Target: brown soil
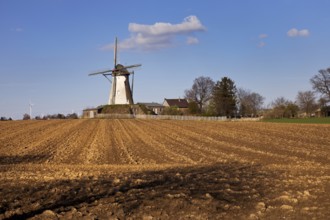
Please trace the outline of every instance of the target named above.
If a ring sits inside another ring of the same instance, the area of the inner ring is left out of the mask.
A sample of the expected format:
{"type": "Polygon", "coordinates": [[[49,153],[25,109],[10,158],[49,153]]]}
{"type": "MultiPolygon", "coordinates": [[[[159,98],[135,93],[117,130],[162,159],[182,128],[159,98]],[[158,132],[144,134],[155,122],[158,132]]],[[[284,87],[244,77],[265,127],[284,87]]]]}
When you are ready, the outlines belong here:
{"type": "Polygon", "coordinates": [[[11,121],[13,122],[0,122],[0,219],[283,219],[327,219],[330,214],[330,125],[279,124],[255,122],[221,122],[150,120],[96,120],[11,121]]]}

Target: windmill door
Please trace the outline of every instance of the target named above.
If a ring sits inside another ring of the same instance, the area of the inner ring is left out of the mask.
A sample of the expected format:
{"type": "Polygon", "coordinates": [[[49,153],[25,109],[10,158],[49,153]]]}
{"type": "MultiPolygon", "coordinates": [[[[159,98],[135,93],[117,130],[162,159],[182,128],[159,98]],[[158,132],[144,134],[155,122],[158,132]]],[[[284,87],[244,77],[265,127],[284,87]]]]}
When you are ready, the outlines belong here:
{"type": "Polygon", "coordinates": [[[94,111],[90,111],[89,114],[89,118],[94,118],[94,111]]]}

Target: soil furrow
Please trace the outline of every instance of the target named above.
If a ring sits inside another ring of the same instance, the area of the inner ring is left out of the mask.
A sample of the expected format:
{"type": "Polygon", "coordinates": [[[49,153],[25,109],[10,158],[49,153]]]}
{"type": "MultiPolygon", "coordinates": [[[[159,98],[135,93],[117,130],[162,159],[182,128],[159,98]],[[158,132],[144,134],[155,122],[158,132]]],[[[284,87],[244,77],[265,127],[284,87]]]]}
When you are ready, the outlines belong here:
{"type": "MultiPolygon", "coordinates": [[[[148,158],[149,157],[153,158],[154,161],[159,161],[156,163],[188,163],[188,162],[192,163],[193,161],[189,160],[188,158],[178,154],[173,151],[173,147],[168,147],[169,143],[164,144],[163,141],[156,137],[155,136],[154,130],[150,130],[149,126],[148,125],[144,125],[138,121],[130,121],[129,123],[129,127],[131,127],[131,131],[136,133],[136,138],[140,144],[141,146],[145,146],[148,150],[144,153],[144,157],[148,158]]],[[[159,131],[160,136],[162,133],[162,131],[159,131]]]]}

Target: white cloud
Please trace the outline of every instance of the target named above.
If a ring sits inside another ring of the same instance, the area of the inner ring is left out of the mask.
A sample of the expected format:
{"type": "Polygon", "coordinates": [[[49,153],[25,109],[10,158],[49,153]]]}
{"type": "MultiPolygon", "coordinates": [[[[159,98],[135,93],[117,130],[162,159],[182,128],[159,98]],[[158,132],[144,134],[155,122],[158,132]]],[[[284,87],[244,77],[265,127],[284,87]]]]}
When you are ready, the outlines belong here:
{"type": "Polygon", "coordinates": [[[267,45],[266,44],[266,43],[262,41],[260,43],[259,41],[258,47],[261,48],[267,45]]]}
{"type": "Polygon", "coordinates": [[[308,29],[303,29],[299,31],[299,36],[301,36],[306,37],[310,35],[310,33],[308,29]]]}
{"type": "Polygon", "coordinates": [[[268,35],[266,34],[260,34],[259,37],[259,39],[263,39],[268,37],[268,35]]]}
{"type": "MultiPolygon", "coordinates": [[[[120,42],[118,47],[122,49],[150,50],[155,50],[169,47],[173,46],[173,40],[176,36],[181,35],[188,35],[187,44],[194,44],[198,43],[198,38],[188,36],[196,32],[205,31],[206,29],[202,24],[199,19],[195,16],[189,16],[184,19],[183,22],[176,24],[158,22],[152,25],[132,23],[129,24],[128,29],[131,33],[131,37],[120,42]]],[[[113,48],[113,44],[103,46],[101,49],[106,50],[113,48]]]]}
{"type": "Polygon", "coordinates": [[[308,29],[297,30],[299,29],[293,28],[291,29],[287,32],[287,35],[290,37],[307,37],[311,34],[310,33],[308,29]]]}
{"type": "Polygon", "coordinates": [[[268,34],[262,33],[264,34],[259,34],[258,39],[259,37],[260,41],[257,46],[257,47],[261,48],[265,46],[266,46],[266,44],[263,40],[263,39],[268,38],[268,34]]]}
{"type": "Polygon", "coordinates": [[[293,28],[291,29],[287,32],[288,37],[289,36],[290,37],[294,37],[298,36],[299,31],[295,28],[293,28]]]}
{"type": "Polygon", "coordinates": [[[129,24],[129,31],[135,33],[140,33],[144,35],[150,35],[154,36],[161,35],[167,35],[176,34],[189,33],[197,31],[201,31],[205,30],[205,27],[204,27],[196,16],[190,16],[185,18],[183,22],[179,24],[163,23],[156,23],[153,25],[147,25],[132,23],[129,24]]]}
{"type": "Polygon", "coordinates": [[[188,45],[197,44],[199,43],[199,40],[197,38],[193,37],[188,37],[186,42],[188,45]]]}
{"type": "Polygon", "coordinates": [[[18,27],[16,28],[12,28],[11,31],[18,32],[22,32],[24,30],[22,28],[18,27]]]}

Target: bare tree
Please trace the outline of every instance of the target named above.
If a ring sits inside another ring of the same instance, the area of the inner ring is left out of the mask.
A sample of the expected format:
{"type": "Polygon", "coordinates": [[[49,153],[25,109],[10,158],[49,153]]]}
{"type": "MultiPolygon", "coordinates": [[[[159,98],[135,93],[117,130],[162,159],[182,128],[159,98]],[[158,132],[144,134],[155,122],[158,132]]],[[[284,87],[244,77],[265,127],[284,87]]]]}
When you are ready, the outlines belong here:
{"type": "Polygon", "coordinates": [[[23,116],[23,120],[30,120],[31,118],[29,114],[25,113],[23,116]]]}
{"type": "Polygon", "coordinates": [[[203,111],[205,106],[210,99],[211,99],[212,95],[213,88],[215,84],[213,80],[209,77],[206,77],[202,76],[195,79],[191,89],[187,90],[185,90],[185,98],[192,101],[196,102],[198,106],[200,114],[203,111]]]}
{"type": "Polygon", "coordinates": [[[330,68],[329,68],[325,70],[323,69],[319,70],[319,73],[313,76],[310,80],[314,90],[326,96],[329,101],[330,99],[330,68]]]}
{"type": "Polygon", "coordinates": [[[298,112],[299,108],[296,104],[288,100],[283,97],[280,97],[276,99],[271,104],[273,108],[271,113],[271,117],[278,118],[287,118],[296,117],[298,112]]]}
{"type": "Polygon", "coordinates": [[[242,116],[256,116],[261,108],[263,104],[264,98],[260,94],[246,90],[242,88],[239,88],[237,92],[237,95],[239,103],[239,111],[242,116]]]}
{"type": "Polygon", "coordinates": [[[322,108],[327,106],[328,100],[326,98],[322,97],[321,98],[320,97],[318,101],[318,105],[321,109],[322,108]]]}
{"type": "Polygon", "coordinates": [[[297,97],[296,96],[297,105],[299,106],[300,110],[304,111],[307,115],[311,116],[311,113],[317,109],[316,99],[315,95],[313,91],[299,91],[297,97]]]}

